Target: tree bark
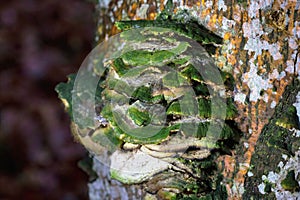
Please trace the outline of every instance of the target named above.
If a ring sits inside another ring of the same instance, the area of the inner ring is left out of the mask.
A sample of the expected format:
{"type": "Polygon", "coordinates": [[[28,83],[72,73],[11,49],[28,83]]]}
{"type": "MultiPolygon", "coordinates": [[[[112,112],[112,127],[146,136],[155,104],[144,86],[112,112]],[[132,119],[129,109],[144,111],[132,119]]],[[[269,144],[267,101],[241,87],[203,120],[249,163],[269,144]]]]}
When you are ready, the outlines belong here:
{"type": "MultiPolygon", "coordinates": [[[[189,15],[197,19],[199,23],[223,38],[223,45],[217,49],[216,53],[213,57],[218,67],[222,70],[233,74],[235,81],[235,88],[234,97],[239,115],[235,120],[243,134],[237,147],[228,155],[221,155],[215,159],[218,172],[223,175],[222,184],[226,187],[227,199],[251,199],[272,199],[278,196],[279,189],[272,181],[261,180],[263,175],[268,176],[271,171],[281,175],[277,180],[283,180],[287,175],[288,171],[294,170],[296,174],[296,180],[299,184],[299,162],[292,162],[299,159],[299,138],[296,133],[299,129],[299,116],[286,114],[289,121],[297,120],[292,126],[277,126],[276,122],[287,109],[295,104],[297,93],[299,89],[299,84],[296,80],[300,70],[299,63],[299,47],[300,27],[299,4],[295,1],[225,1],[221,0],[207,1],[188,0],[184,1],[174,0],[175,11],[186,9],[189,15]],[[281,161],[285,165],[293,165],[293,167],[276,169],[281,161]],[[288,147],[284,146],[284,139],[293,145],[288,147]],[[277,135],[273,133],[281,131],[289,134],[277,135]],[[261,190],[258,186],[264,182],[265,187],[261,190]],[[281,158],[285,154],[287,158],[281,158]],[[282,97],[283,101],[278,104],[282,97]],[[274,140],[272,144],[269,140],[274,140]]],[[[105,166],[94,157],[93,168],[98,175],[97,179],[89,184],[89,193],[90,199],[125,199],[168,199],[163,191],[164,187],[163,180],[167,177],[186,178],[179,172],[169,170],[169,171],[140,184],[127,185],[111,179],[109,173],[109,167],[105,166]]],[[[98,3],[98,42],[118,32],[113,25],[115,21],[144,19],[153,20],[163,10],[165,1],[159,0],[136,1],[132,0],[111,0],[98,3]]],[[[298,191],[297,185],[290,189],[284,187],[280,188],[287,195],[296,195],[298,191]]],[[[226,199],[225,195],[219,199],[226,199]]]]}

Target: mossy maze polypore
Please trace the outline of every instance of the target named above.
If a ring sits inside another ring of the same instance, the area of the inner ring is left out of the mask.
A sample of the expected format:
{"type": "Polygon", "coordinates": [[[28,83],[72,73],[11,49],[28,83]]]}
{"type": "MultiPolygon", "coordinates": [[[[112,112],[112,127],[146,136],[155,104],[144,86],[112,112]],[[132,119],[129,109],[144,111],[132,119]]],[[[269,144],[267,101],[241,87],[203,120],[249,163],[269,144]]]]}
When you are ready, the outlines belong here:
{"type": "MultiPolygon", "coordinates": [[[[153,27],[120,33],[120,39],[123,45],[103,59],[103,65],[94,65],[91,73],[98,75],[99,67],[104,71],[97,86],[94,98],[96,103],[96,113],[99,117],[94,117],[91,121],[100,120],[100,124],[92,126],[85,122],[79,126],[75,120],[73,124],[73,132],[92,154],[100,156],[106,148],[114,157],[116,151],[128,149],[129,144],[135,148],[129,150],[130,154],[137,151],[174,165],[178,170],[193,175],[190,166],[177,159],[198,160],[208,158],[207,162],[213,162],[211,151],[222,153],[227,152],[239,138],[239,132],[233,125],[233,119],[237,113],[230,94],[233,86],[231,75],[217,69],[210,57],[201,46],[193,46],[192,40],[167,29],[153,27]],[[133,40],[131,35],[138,35],[133,40]]],[[[125,183],[138,183],[149,179],[153,174],[141,178],[122,174],[122,170],[114,170],[112,176],[125,183]]],[[[73,99],[82,98],[82,93],[73,92],[73,99]]],[[[61,88],[65,88],[65,83],[56,88],[62,97],[61,88]]],[[[164,166],[161,170],[167,170],[164,166]]]]}
{"type": "MultiPolygon", "coordinates": [[[[129,44],[126,48],[134,50],[120,53],[118,57],[110,61],[110,67],[105,81],[100,84],[103,89],[102,98],[103,109],[99,114],[110,121],[110,126],[106,127],[114,130],[116,137],[123,141],[133,143],[159,143],[165,140],[171,132],[176,132],[185,124],[190,120],[197,122],[201,127],[203,123],[213,123],[207,118],[211,117],[210,106],[211,102],[207,92],[202,94],[200,89],[195,93],[191,83],[196,81],[199,85],[206,84],[198,71],[186,73],[189,70],[194,67],[188,59],[183,59],[189,55],[184,55],[185,51],[190,48],[188,42],[171,41],[169,39],[171,32],[160,33],[160,41],[166,45],[162,51],[158,45],[151,44],[151,49],[147,48],[151,41],[158,40],[155,36],[163,29],[157,29],[152,33],[148,28],[143,34],[148,35],[148,39],[143,38],[140,42],[140,51],[134,49],[135,44],[129,44]],[[145,125],[159,131],[150,137],[146,136],[139,136],[145,125]],[[176,64],[180,57],[184,62],[176,64]]],[[[232,119],[235,109],[230,98],[227,99],[230,104],[227,110],[227,116],[232,119]]],[[[128,38],[127,33],[123,33],[120,37],[128,38]]]]}

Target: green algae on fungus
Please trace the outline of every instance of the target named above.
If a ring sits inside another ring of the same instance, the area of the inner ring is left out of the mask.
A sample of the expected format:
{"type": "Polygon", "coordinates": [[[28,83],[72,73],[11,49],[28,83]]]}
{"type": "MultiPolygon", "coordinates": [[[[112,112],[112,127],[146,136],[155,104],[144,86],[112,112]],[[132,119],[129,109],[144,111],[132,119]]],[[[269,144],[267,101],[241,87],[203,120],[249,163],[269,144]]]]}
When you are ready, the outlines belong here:
{"type": "MultiPolygon", "coordinates": [[[[174,168],[180,171],[190,173],[192,165],[179,161],[181,157],[192,162],[210,157],[201,168],[204,172],[214,162],[211,158],[211,152],[220,154],[228,152],[238,140],[240,132],[235,128],[233,120],[237,113],[231,95],[233,88],[233,80],[231,75],[221,71],[217,68],[207,52],[197,43],[191,40],[194,33],[189,35],[160,27],[150,27],[146,28],[126,31],[117,36],[116,40],[108,40],[106,45],[108,49],[96,50],[92,57],[85,64],[86,68],[78,73],[76,78],[56,88],[59,93],[68,93],[73,99],[67,99],[67,104],[82,103],[69,113],[72,118],[73,133],[88,150],[99,159],[111,167],[111,177],[127,184],[139,183],[150,179],[155,175],[146,171],[146,165],[141,164],[141,159],[145,162],[150,155],[154,162],[161,162],[161,165],[154,166],[152,170],[156,173],[174,168]],[[100,156],[108,153],[114,162],[110,163],[100,156]],[[80,120],[88,120],[88,123],[81,123],[80,120]],[[87,83],[90,88],[80,85],[87,83]],[[125,147],[132,146],[135,148],[126,149],[125,147]],[[88,79],[79,80],[83,77],[88,79]],[[138,171],[146,173],[135,173],[138,171]]],[[[178,192],[183,191],[187,193],[193,192],[195,197],[199,197],[199,193],[209,193],[213,190],[225,192],[220,188],[216,187],[221,179],[205,181],[209,184],[204,191],[192,187],[185,190],[184,187],[177,188],[178,192]]],[[[202,174],[203,177],[194,177],[190,184],[194,186],[209,174],[202,174]]],[[[178,23],[173,23],[175,27],[183,27],[178,23]]],[[[217,44],[222,41],[217,36],[217,44]]],[[[202,38],[204,43],[208,42],[202,38]]]]}
{"type": "MultiPolygon", "coordinates": [[[[222,42],[222,38],[211,31],[205,28],[203,25],[199,24],[197,20],[192,17],[188,14],[187,10],[179,10],[174,15],[173,5],[172,0],[168,0],[166,4],[165,9],[157,16],[155,20],[141,20],[119,21],[115,23],[116,27],[122,31],[132,29],[149,27],[158,28],[158,27],[171,29],[171,30],[190,38],[200,43],[209,52],[207,53],[213,54],[215,50],[215,46],[219,46],[222,42]]],[[[136,37],[126,37],[135,40],[137,38],[145,38],[138,34],[136,37]]],[[[168,38],[167,41],[173,41],[173,38],[168,38]]]]}

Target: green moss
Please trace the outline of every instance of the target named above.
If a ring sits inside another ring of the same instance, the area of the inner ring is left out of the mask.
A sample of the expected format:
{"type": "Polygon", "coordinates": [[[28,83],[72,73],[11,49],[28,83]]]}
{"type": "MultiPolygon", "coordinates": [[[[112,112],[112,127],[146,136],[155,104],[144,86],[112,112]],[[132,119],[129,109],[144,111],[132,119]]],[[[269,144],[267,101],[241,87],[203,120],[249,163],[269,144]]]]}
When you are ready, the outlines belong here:
{"type": "Polygon", "coordinates": [[[65,108],[72,120],[73,116],[72,111],[72,91],[74,86],[74,82],[76,77],[76,74],[71,74],[69,75],[68,76],[68,82],[66,83],[60,83],[55,87],[55,91],[58,93],[58,97],[62,100],[65,106],[65,108]]]}
{"type": "Polygon", "coordinates": [[[226,115],[226,119],[232,119],[230,120],[234,119],[237,116],[238,112],[236,107],[232,98],[227,98],[227,102],[226,115]]]}
{"type": "Polygon", "coordinates": [[[200,98],[198,100],[199,116],[204,117],[202,118],[207,118],[211,117],[211,101],[210,99],[200,98]]]}
{"type": "Polygon", "coordinates": [[[300,187],[299,189],[299,185],[298,183],[295,179],[295,172],[296,171],[293,170],[289,171],[286,177],[281,183],[281,185],[283,188],[284,189],[292,192],[299,191],[300,187]]]}
{"type": "Polygon", "coordinates": [[[113,61],[113,65],[112,66],[118,74],[122,76],[123,75],[127,73],[130,68],[129,69],[128,65],[125,65],[122,58],[117,58],[113,61]]]}
{"type": "Polygon", "coordinates": [[[204,80],[197,69],[192,65],[189,65],[185,67],[181,72],[181,74],[187,78],[192,79],[190,80],[194,80],[198,82],[203,82],[204,80]]]}
{"type": "Polygon", "coordinates": [[[134,121],[136,125],[141,126],[145,126],[149,124],[151,120],[149,113],[145,111],[144,112],[137,109],[138,108],[130,107],[128,111],[129,113],[129,115],[133,121],[134,121]]]}
{"type": "MultiPolygon", "coordinates": [[[[122,32],[120,35],[122,39],[123,38],[125,41],[140,42],[144,41],[148,38],[147,37],[138,31],[130,32],[131,33],[124,31],[126,32],[122,32]]],[[[124,29],[128,29],[130,27],[124,27],[124,29]]]]}
{"type": "Polygon", "coordinates": [[[99,101],[99,96],[94,95],[96,94],[100,94],[95,91],[97,90],[97,91],[101,92],[102,90],[99,85],[100,84],[96,85],[95,84],[95,80],[91,80],[89,75],[85,73],[81,75],[83,79],[87,80],[84,85],[82,85],[78,86],[79,83],[77,83],[77,87],[80,87],[81,93],[79,94],[74,93],[73,90],[75,84],[75,80],[77,76],[76,74],[70,74],[68,77],[68,82],[66,83],[59,83],[55,88],[56,92],[57,92],[59,97],[63,102],[65,106],[65,108],[69,115],[72,121],[76,120],[77,125],[81,128],[93,127],[94,123],[94,119],[89,117],[85,117],[88,115],[91,115],[92,110],[83,109],[78,107],[79,104],[84,104],[87,102],[92,100],[99,101]],[[77,106],[75,110],[73,104],[75,102],[76,106],[77,106]],[[96,90],[94,89],[92,89],[96,86],[96,90]],[[74,116],[76,116],[76,119],[74,119],[74,116]]]}
{"type": "Polygon", "coordinates": [[[298,121],[299,121],[297,116],[297,112],[295,107],[291,105],[292,106],[287,107],[287,109],[285,113],[279,118],[276,121],[276,125],[289,129],[290,129],[294,128],[299,129],[298,121]]]}
{"type": "Polygon", "coordinates": [[[106,126],[108,127],[102,127],[101,129],[97,129],[91,136],[92,141],[96,143],[101,145],[101,146],[105,147],[111,152],[115,151],[121,145],[122,141],[117,138],[113,130],[110,126],[106,126]]]}
{"type": "Polygon", "coordinates": [[[163,82],[164,87],[172,87],[174,88],[179,87],[183,85],[188,85],[188,83],[186,79],[180,74],[176,72],[171,72],[169,73],[165,76],[164,76],[162,80],[163,82]]]}
{"type": "Polygon", "coordinates": [[[176,102],[172,102],[168,108],[166,112],[167,115],[181,115],[182,113],[180,107],[180,105],[178,101],[174,101],[176,102]]]}
{"type": "Polygon", "coordinates": [[[132,86],[130,86],[125,82],[121,80],[113,79],[109,79],[107,82],[106,88],[112,90],[113,90],[118,93],[121,94],[123,94],[127,96],[131,96],[131,94],[134,89],[132,86]]]}
{"type": "Polygon", "coordinates": [[[267,183],[266,181],[265,186],[264,192],[266,193],[270,193],[271,192],[272,184],[268,182],[267,183]]]}
{"type": "MultiPolygon", "coordinates": [[[[135,66],[147,66],[151,65],[160,66],[164,64],[168,61],[172,59],[177,55],[181,54],[183,52],[188,48],[189,44],[186,42],[181,42],[178,46],[168,50],[157,50],[153,51],[139,50],[133,50],[125,53],[120,57],[126,65],[135,66]]],[[[122,72],[119,68],[118,71],[122,72]]]]}
{"type": "Polygon", "coordinates": [[[131,98],[136,100],[140,100],[144,102],[151,102],[152,97],[151,92],[152,94],[152,90],[151,87],[143,86],[140,87],[136,89],[135,90],[131,96],[131,98]]]}
{"type": "Polygon", "coordinates": [[[193,161],[189,161],[182,159],[181,160],[184,164],[188,166],[199,175],[201,174],[206,179],[195,180],[191,179],[187,179],[185,184],[183,185],[183,189],[181,193],[176,195],[176,199],[198,200],[200,199],[207,200],[211,199],[212,200],[227,200],[227,192],[225,186],[221,182],[223,178],[221,174],[216,171],[216,164],[217,163],[213,162],[214,156],[205,159],[200,162],[193,161]]]}
{"type": "Polygon", "coordinates": [[[95,181],[98,177],[97,173],[93,170],[93,159],[88,155],[87,155],[77,163],[78,167],[82,170],[87,174],[88,174],[89,178],[89,182],[91,182],[95,181]]]}
{"type": "Polygon", "coordinates": [[[166,191],[160,191],[160,194],[158,194],[162,197],[163,197],[164,200],[176,200],[176,194],[172,192],[166,191]]]}
{"type": "Polygon", "coordinates": [[[128,103],[129,99],[124,95],[117,92],[113,90],[109,90],[107,89],[100,94],[104,95],[102,96],[105,97],[106,101],[110,101],[114,103],[114,104],[123,105],[123,104],[128,103]]]}

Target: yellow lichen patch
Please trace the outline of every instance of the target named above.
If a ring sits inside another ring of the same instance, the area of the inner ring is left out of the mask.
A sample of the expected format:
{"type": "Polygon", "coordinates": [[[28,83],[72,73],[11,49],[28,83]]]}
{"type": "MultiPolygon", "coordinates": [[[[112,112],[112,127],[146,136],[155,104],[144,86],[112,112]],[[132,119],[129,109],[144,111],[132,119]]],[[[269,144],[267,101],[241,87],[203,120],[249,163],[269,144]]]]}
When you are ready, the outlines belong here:
{"type": "Polygon", "coordinates": [[[160,7],[159,8],[161,12],[164,8],[164,0],[160,0],[160,7]]]}
{"type": "Polygon", "coordinates": [[[217,20],[218,24],[222,24],[223,16],[222,15],[218,15],[217,20]]]}
{"type": "Polygon", "coordinates": [[[149,18],[150,20],[154,20],[156,18],[157,14],[153,12],[149,14],[149,18]]]}
{"type": "Polygon", "coordinates": [[[138,7],[138,4],[135,2],[134,2],[131,7],[131,9],[128,9],[128,13],[127,13],[129,18],[132,19],[133,19],[136,14],[136,11],[138,7]]]}
{"type": "Polygon", "coordinates": [[[258,55],[257,58],[257,64],[259,68],[260,71],[262,69],[260,69],[264,64],[264,62],[262,58],[262,55],[258,55]]]}
{"type": "Polygon", "coordinates": [[[204,18],[209,15],[210,15],[211,11],[211,9],[205,9],[201,12],[200,17],[200,18],[204,18]]]}
{"type": "Polygon", "coordinates": [[[209,16],[211,16],[210,20],[208,24],[209,27],[214,28],[217,21],[217,19],[218,15],[216,14],[212,14],[209,16]]]}
{"type": "Polygon", "coordinates": [[[228,53],[227,58],[228,63],[232,65],[233,67],[236,63],[236,59],[235,55],[231,55],[229,54],[228,53]]]}
{"type": "Polygon", "coordinates": [[[117,28],[116,26],[113,26],[111,30],[111,34],[114,35],[120,32],[117,28]]]}
{"type": "Polygon", "coordinates": [[[246,12],[242,12],[242,19],[240,19],[244,22],[250,21],[249,20],[248,13],[246,12]]]}
{"type": "Polygon", "coordinates": [[[206,1],[205,0],[201,0],[201,5],[204,5],[206,1]]]}
{"type": "MultiPolygon", "coordinates": [[[[223,39],[225,40],[229,40],[232,36],[230,32],[226,32],[224,35],[223,39]]],[[[233,39],[233,41],[234,41],[234,40],[233,39]]]]}

